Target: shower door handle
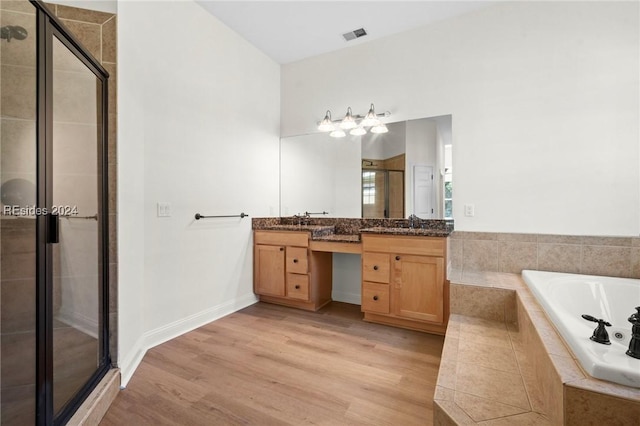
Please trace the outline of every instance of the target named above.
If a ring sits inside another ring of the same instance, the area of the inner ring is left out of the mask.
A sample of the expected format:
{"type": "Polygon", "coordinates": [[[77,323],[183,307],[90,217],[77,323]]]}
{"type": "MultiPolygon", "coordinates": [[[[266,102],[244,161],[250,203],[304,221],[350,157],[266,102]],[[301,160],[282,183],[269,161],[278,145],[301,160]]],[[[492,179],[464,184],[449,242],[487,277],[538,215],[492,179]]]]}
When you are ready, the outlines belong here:
{"type": "Polygon", "coordinates": [[[48,213],[47,216],[47,243],[55,244],[59,243],[59,214],[48,213]]]}

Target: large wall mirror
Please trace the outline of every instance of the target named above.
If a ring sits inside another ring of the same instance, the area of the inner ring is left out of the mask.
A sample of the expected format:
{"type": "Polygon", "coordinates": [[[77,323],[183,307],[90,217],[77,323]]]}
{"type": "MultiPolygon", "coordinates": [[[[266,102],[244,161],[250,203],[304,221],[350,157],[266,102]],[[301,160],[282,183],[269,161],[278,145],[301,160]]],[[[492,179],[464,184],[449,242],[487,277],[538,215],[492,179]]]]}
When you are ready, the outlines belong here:
{"type": "Polygon", "coordinates": [[[280,142],[280,216],[286,216],[308,213],[321,216],[325,211],[329,217],[403,218],[413,214],[425,219],[450,219],[452,212],[452,119],[450,115],[390,123],[386,123],[389,131],[383,134],[368,133],[362,136],[347,136],[343,138],[332,138],[326,133],[315,133],[282,138],[280,142]]]}

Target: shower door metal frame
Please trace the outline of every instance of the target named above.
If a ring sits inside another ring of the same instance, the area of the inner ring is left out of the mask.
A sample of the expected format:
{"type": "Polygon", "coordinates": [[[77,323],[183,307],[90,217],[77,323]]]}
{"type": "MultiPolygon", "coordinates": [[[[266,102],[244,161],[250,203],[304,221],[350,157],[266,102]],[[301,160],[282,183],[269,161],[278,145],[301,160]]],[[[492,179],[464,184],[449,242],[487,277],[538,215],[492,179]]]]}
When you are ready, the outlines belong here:
{"type": "Polygon", "coordinates": [[[101,128],[98,149],[98,172],[102,177],[99,188],[101,226],[99,230],[101,242],[100,251],[101,260],[99,316],[101,326],[99,332],[99,365],[86,383],[61,409],[59,413],[53,413],[53,271],[50,221],[51,215],[37,216],[36,238],[37,242],[36,259],[37,266],[36,285],[36,422],[38,426],[65,424],[69,420],[110,368],[108,309],[109,266],[108,213],[108,127],[108,73],[48,9],[40,0],[28,0],[36,7],[37,31],[37,115],[36,119],[37,149],[37,207],[50,209],[53,203],[53,45],[54,37],[73,53],[102,83],[101,98],[101,128]]]}

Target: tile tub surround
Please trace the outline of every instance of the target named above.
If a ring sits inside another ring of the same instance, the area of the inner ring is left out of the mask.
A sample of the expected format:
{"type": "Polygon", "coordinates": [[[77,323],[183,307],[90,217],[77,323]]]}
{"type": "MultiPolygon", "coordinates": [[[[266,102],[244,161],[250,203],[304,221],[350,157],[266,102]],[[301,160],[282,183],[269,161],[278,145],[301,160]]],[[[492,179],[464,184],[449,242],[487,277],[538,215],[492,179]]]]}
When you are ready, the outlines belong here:
{"type": "Polygon", "coordinates": [[[611,237],[504,233],[492,233],[455,231],[450,235],[451,259],[453,268],[464,272],[475,271],[518,273],[525,269],[631,278],[640,278],[640,237],[611,237]]]}
{"type": "MultiPolygon", "coordinates": [[[[425,236],[448,236],[453,230],[453,222],[448,220],[420,220],[420,225],[410,232],[408,219],[370,219],[348,218],[303,218],[307,225],[298,225],[300,219],[296,217],[273,217],[271,218],[252,218],[252,229],[257,230],[303,230],[312,231],[312,239],[335,236],[353,236],[358,235],[362,232],[385,233],[399,233],[399,228],[405,228],[401,231],[404,236],[408,232],[425,236]],[[332,233],[324,233],[324,230],[320,232],[317,227],[333,228],[332,233]]],[[[348,239],[339,238],[341,241],[360,242],[352,237],[348,239]]]]}
{"type": "Polygon", "coordinates": [[[640,417],[640,390],[592,378],[583,372],[578,362],[566,346],[519,275],[507,273],[453,271],[451,278],[451,315],[447,331],[434,403],[434,423],[438,425],[461,424],[565,424],[569,425],[590,424],[606,424],[635,425],[640,417]],[[467,383],[464,364],[470,351],[474,353],[473,362],[480,366],[479,371],[490,375],[476,378],[481,385],[477,389],[473,383],[467,383]],[[519,383],[523,384],[531,408],[527,411],[512,400],[521,391],[519,383]],[[510,379],[498,394],[491,391],[496,384],[484,383],[493,380],[493,371],[498,371],[497,380],[510,379]],[[486,344],[491,347],[492,353],[490,357],[483,355],[486,344]],[[518,368],[519,380],[513,365],[514,357],[518,368]],[[485,398],[472,405],[467,402],[474,399],[485,398]],[[515,414],[513,407],[520,408],[520,412],[515,414]]]}

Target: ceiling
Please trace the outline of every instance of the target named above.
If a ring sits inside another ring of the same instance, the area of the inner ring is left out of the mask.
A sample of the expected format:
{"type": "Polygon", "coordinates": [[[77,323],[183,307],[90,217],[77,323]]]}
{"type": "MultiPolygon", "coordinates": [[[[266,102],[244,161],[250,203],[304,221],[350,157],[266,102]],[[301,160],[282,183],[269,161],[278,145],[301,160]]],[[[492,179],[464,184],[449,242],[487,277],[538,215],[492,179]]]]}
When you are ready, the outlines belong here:
{"type": "Polygon", "coordinates": [[[471,1],[232,1],[196,0],[201,6],[278,63],[284,64],[363,43],[485,7],[494,2],[477,0],[471,1]],[[368,34],[363,37],[347,42],[341,34],[364,27],[368,34]]]}

